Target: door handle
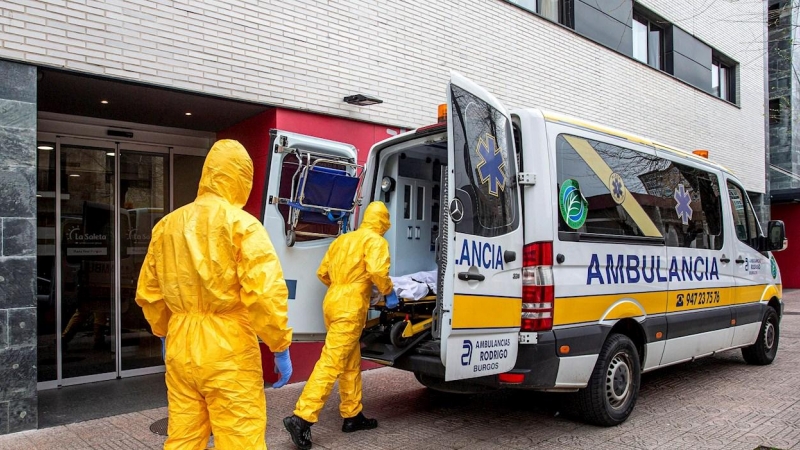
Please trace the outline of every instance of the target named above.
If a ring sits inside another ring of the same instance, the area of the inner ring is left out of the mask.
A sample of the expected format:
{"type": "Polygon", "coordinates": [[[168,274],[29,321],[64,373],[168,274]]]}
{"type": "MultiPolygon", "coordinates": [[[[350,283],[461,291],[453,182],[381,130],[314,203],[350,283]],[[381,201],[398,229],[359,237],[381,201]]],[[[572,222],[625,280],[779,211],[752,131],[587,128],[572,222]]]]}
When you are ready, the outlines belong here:
{"type": "Polygon", "coordinates": [[[742,264],[746,261],[740,256],[734,261],[738,264],[742,264]]]}
{"type": "Polygon", "coordinates": [[[412,226],[408,226],[407,229],[407,239],[412,239],[412,226]]]}
{"type": "Polygon", "coordinates": [[[459,272],[458,275],[458,279],[465,281],[483,281],[485,280],[485,276],[481,274],[477,273],[463,272],[459,272]]]}
{"type": "Polygon", "coordinates": [[[415,227],[415,239],[419,240],[421,235],[420,227],[416,226],[418,227],[415,227]]]}
{"type": "Polygon", "coordinates": [[[728,263],[731,261],[730,258],[727,257],[723,254],[721,258],[720,257],[720,262],[723,263],[727,264],[728,263]]]}

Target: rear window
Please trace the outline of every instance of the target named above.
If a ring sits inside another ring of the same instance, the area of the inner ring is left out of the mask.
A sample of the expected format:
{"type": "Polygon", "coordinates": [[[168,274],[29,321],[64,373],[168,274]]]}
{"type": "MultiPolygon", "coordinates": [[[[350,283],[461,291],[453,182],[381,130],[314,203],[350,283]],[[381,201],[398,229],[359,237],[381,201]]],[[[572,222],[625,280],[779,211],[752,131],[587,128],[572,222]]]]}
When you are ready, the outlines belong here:
{"type": "Polygon", "coordinates": [[[456,231],[481,236],[491,237],[506,234],[517,228],[519,221],[517,210],[517,190],[514,158],[508,158],[513,152],[512,126],[503,114],[479,98],[455,85],[451,85],[453,112],[453,132],[455,155],[454,161],[456,198],[462,201],[464,209],[463,219],[456,223],[456,231]]]}

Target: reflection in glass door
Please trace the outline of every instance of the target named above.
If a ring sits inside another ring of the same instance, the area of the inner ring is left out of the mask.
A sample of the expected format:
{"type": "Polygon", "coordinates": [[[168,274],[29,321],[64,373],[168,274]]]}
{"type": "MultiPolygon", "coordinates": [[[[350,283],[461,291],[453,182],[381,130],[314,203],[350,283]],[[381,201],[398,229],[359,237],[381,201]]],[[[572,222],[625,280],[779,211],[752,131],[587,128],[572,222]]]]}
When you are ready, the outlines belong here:
{"type": "Polygon", "coordinates": [[[59,228],[56,221],[56,154],[54,141],[42,140],[37,143],[37,190],[36,194],[37,204],[37,296],[38,378],[38,382],[51,382],[57,379],[57,346],[56,331],[57,327],[56,296],[56,235],[59,228]]]}
{"type": "Polygon", "coordinates": [[[38,360],[40,388],[45,389],[53,387],[163,371],[160,340],[152,335],[150,328],[135,300],[138,278],[150,241],[153,227],[169,211],[194,200],[205,154],[202,149],[184,148],[179,151],[159,146],[62,137],[42,133],[38,142],[37,193],[38,216],[37,231],[38,360]]]}
{"type": "MultiPolygon", "coordinates": [[[[60,146],[60,177],[61,187],[60,220],[61,252],[59,282],[61,320],[58,324],[61,341],[61,379],[111,374],[116,374],[116,329],[114,325],[116,284],[115,279],[115,166],[114,162],[115,146],[96,142],[89,144],[62,142],[60,146]]],[[[129,230],[124,220],[120,225],[122,235],[129,230]]]]}
{"type": "Polygon", "coordinates": [[[120,294],[120,328],[121,340],[120,345],[121,367],[123,371],[163,365],[160,339],[152,335],[141,309],[135,302],[135,292],[141,267],[149,246],[153,227],[168,211],[169,205],[167,160],[168,154],[143,153],[147,150],[157,150],[144,147],[139,152],[139,146],[127,146],[120,149],[119,176],[120,199],[122,203],[121,217],[126,217],[130,224],[129,233],[121,236],[122,242],[120,258],[121,287],[120,294]]]}

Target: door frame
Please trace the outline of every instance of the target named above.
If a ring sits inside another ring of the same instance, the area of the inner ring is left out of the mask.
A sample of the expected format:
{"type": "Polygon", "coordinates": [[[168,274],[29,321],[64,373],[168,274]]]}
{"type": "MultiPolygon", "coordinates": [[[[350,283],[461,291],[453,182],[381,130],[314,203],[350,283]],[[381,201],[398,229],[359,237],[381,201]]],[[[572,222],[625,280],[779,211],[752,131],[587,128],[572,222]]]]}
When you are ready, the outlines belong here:
{"type": "MultiPolygon", "coordinates": [[[[174,191],[173,162],[174,155],[205,156],[209,150],[192,145],[200,145],[211,140],[211,135],[205,133],[194,136],[176,136],[162,140],[166,142],[146,142],[139,140],[111,139],[101,136],[95,124],[78,127],[85,135],[58,132],[70,126],[75,127],[75,123],[46,120],[42,122],[42,118],[63,118],[59,115],[40,113],[40,129],[44,128],[52,131],[38,131],[37,142],[46,141],[55,143],[55,225],[57,229],[55,235],[55,270],[53,283],[55,283],[56,357],[56,379],[37,383],[37,390],[53,389],[60,387],[164,372],[166,366],[162,365],[126,370],[122,370],[121,337],[121,292],[120,241],[119,236],[120,224],[118,219],[121,207],[118,197],[120,185],[120,157],[114,157],[114,198],[113,209],[115,217],[114,226],[115,239],[114,244],[114,292],[112,301],[115,357],[115,370],[111,372],[68,378],[63,378],[63,370],[62,342],[60,329],[63,318],[62,311],[62,269],[60,264],[62,253],[61,245],[62,235],[60,228],[61,208],[61,144],[70,144],[112,147],[117,156],[123,151],[167,156],[169,195],[166,206],[172,211],[174,203],[173,195],[174,191]],[[180,145],[170,145],[174,142],[180,145]]],[[[148,137],[160,138],[154,133],[148,133],[148,137]]]]}

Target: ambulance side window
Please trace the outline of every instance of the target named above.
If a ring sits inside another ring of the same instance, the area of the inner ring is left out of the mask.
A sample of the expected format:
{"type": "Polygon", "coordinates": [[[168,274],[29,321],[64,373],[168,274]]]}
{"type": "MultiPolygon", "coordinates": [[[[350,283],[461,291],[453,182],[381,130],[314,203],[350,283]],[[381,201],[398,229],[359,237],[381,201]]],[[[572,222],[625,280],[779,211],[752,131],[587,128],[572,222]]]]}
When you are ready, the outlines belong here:
{"type": "Polygon", "coordinates": [[[671,161],[669,167],[657,176],[659,178],[653,182],[660,186],[662,201],[660,211],[665,230],[667,246],[715,250],[721,250],[723,245],[722,208],[719,180],[717,176],[704,170],[671,161]]]}
{"type": "Polygon", "coordinates": [[[577,186],[580,197],[559,198],[559,208],[568,200],[579,210],[581,197],[586,202],[586,215],[580,220],[565,221],[564,212],[559,211],[559,231],[638,237],[662,237],[667,246],[720,250],[723,242],[719,180],[714,174],[656,156],[610,144],[574,136],[560,135],[557,139],[557,171],[560,194],[570,194],[561,186],[577,186]]]}
{"type": "Polygon", "coordinates": [[[654,192],[649,185],[649,175],[665,169],[670,163],[657,157],[614,145],[575,136],[559,135],[556,143],[558,188],[559,192],[559,232],[580,233],[632,237],[660,237],[663,229],[659,208],[661,201],[659,192],[654,192]]]}
{"type": "Polygon", "coordinates": [[[470,93],[452,84],[453,125],[455,184],[456,198],[463,203],[464,211],[463,218],[455,224],[456,231],[486,237],[500,236],[516,229],[519,225],[515,157],[513,150],[512,125],[502,113],[470,93]]]}

